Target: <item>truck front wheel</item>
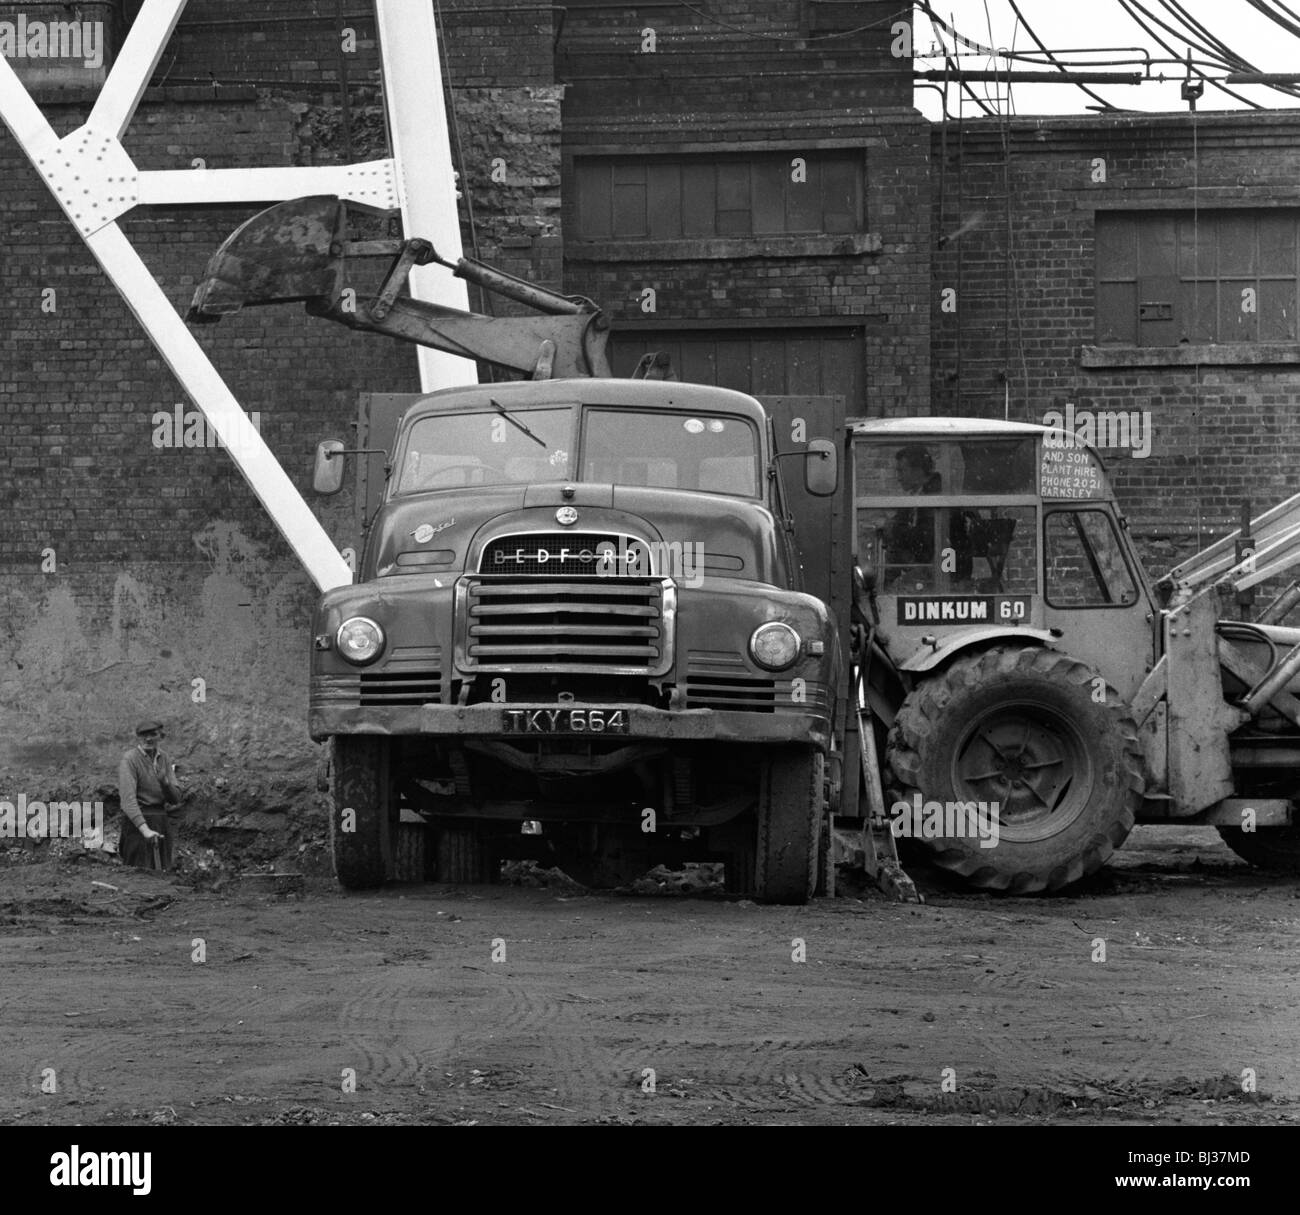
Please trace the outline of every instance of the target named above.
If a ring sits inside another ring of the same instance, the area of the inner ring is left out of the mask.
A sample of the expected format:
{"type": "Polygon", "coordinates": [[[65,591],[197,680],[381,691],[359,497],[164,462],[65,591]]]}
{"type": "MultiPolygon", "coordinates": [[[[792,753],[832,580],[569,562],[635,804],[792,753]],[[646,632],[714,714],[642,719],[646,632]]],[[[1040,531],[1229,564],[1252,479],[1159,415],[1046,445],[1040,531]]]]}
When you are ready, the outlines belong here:
{"type": "Polygon", "coordinates": [[[888,738],[888,759],[897,800],[891,808],[897,834],[917,840],[935,865],[960,875],[971,886],[1023,894],[1063,888],[1098,869],[1129,834],[1142,801],[1145,773],[1136,728],[1122,700],[1090,667],[1060,652],[1028,647],[994,649],[955,660],[945,671],[926,677],[906,698],[888,738]]]}
{"type": "Polygon", "coordinates": [[[755,885],[756,898],[768,903],[805,904],[815,893],[818,876],[818,848],[824,808],[824,756],[817,748],[780,748],[763,757],[760,763],[760,790],[758,810],[755,885]]]}
{"type": "Polygon", "coordinates": [[[398,814],[398,801],[391,777],[391,746],[388,738],[370,736],[335,736],[332,741],[333,807],[330,819],[330,835],[336,875],[341,885],[352,890],[380,887],[391,872],[398,814]]]}

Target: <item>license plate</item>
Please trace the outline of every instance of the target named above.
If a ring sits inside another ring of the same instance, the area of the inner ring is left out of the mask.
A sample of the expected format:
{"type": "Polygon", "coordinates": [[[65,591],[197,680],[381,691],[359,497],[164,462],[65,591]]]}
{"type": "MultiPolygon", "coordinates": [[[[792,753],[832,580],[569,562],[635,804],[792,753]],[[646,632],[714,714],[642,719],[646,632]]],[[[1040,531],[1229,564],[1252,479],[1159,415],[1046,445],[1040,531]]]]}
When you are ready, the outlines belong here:
{"type": "Polygon", "coordinates": [[[902,625],[939,623],[966,624],[995,624],[1028,623],[1032,618],[1031,600],[1026,596],[985,596],[957,595],[953,596],[900,596],[897,601],[897,624],[902,625]]]}
{"type": "Polygon", "coordinates": [[[629,734],[628,711],[621,709],[560,708],[556,709],[506,709],[502,711],[502,732],[513,734],[577,735],[582,734],[629,734]]]}

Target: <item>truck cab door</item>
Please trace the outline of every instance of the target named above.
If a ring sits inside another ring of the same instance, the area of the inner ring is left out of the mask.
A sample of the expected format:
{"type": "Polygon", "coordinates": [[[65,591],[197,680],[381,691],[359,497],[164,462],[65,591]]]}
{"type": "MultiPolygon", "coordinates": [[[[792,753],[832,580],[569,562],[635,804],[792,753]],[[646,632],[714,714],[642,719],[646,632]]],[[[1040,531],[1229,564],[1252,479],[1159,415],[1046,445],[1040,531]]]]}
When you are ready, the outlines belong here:
{"type": "Polygon", "coordinates": [[[771,419],[787,509],[795,521],[794,545],[803,573],[803,590],[827,603],[838,618],[847,622],[851,556],[843,492],[821,498],[808,493],[805,485],[803,464],[798,455],[813,438],[831,440],[840,453],[841,487],[846,483],[844,456],[846,425],[845,399],[841,396],[764,396],[759,398],[771,419]]]}
{"type": "MultiPolygon", "coordinates": [[[[392,459],[398,423],[403,413],[427,394],[415,393],[362,393],[359,400],[356,442],[350,447],[381,449],[392,459]]],[[[354,521],[358,550],[365,538],[365,529],[382,502],[387,483],[384,455],[355,455],[356,486],[355,499],[356,516],[354,521]]]]}

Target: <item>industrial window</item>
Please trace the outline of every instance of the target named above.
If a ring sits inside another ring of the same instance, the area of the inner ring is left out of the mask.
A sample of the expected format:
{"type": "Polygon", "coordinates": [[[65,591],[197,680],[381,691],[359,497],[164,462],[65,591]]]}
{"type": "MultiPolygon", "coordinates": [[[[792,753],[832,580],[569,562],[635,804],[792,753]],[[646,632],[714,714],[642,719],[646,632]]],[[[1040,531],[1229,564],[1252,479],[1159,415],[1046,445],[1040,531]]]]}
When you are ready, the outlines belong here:
{"type": "Polygon", "coordinates": [[[862,229],[862,152],[811,150],[805,153],[788,152],[729,156],[579,158],[575,163],[578,240],[636,239],[665,240],[793,234],[853,233],[862,229]]]}
{"type": "Polygon", "coordinates": [[[1291,209],[1143,213],[1099,212],[1096,218],[1096,310],[1098,342],[1146,346],[1215,343],[1290,342],[1297,341],[1300,211],[1291,209]]]}

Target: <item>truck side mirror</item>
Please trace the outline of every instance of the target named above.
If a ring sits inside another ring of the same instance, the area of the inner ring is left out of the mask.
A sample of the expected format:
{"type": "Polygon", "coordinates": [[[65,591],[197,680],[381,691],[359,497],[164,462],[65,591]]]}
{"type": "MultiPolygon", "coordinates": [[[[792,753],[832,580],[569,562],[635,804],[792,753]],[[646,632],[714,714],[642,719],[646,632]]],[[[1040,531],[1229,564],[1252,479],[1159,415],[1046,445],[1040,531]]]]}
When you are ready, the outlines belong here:
{"type": "Polygon", "coordinates": [[[341,440],[329,439],[318,443],[315,453],[312,484],[315,492],[322,495],[331,495],[337,493],[342,487],[345,459],[342,453],[345,445],[341,440]]]}
{"type": "Polygon", "coordinates": [[[838,486],[838,464],[835,443],[826,439],[815,439],[808,442],[805,460],[805,483],[807,491],[812,495],[820,497],[834,494],[838,486]]]}

